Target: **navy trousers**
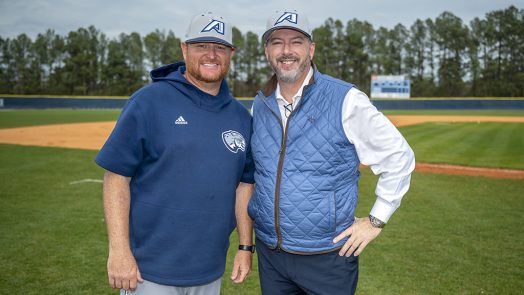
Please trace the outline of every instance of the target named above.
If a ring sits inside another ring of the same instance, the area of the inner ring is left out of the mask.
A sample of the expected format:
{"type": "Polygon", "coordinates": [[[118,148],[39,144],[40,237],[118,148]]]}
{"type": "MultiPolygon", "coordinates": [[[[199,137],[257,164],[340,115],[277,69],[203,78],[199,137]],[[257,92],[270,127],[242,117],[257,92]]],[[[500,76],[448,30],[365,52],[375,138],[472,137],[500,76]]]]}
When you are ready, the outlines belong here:
{"type": "Polygon", "coordinates": [[[358,278],[358,258],[352,255],[351,257],[339,256],[337,251],[324,254],[308,255],[299,255],[270,249],[262,242],[257,239],[258,264],[261,289],[263,295],[292,295],[296,294],[321,295],[343,295],[354,294],[356,289],[358,278]]]}

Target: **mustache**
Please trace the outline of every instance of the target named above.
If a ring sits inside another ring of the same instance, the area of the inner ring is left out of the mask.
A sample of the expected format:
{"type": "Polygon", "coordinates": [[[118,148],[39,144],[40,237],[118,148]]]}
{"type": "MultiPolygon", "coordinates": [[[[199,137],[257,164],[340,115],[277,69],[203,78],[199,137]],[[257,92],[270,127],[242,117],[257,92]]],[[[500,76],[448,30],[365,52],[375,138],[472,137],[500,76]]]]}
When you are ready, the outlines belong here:
{"type": "Polygon", "coordinates": [[[200,61],[203,63],[213,63],[222,64],[223,62],[219,59],[207,59],[200,61]]]}
{"type": "Polygon", "coordinates": [[[297,61],[300,59],[298,57],[292,54],[285,54],[280,56],[276,59],[278,63],[279,62],[282,62],[286,60],[290,60],[297,61]]]}
{"type": "Polygon", "coordinates": [[[199,59],[200,62],[207,63],[216,63],[220,64],[224,62],[223,61],[220,56],[216,55],[215,55],[211,57],[209,56],[204,56],[199,59]]]}

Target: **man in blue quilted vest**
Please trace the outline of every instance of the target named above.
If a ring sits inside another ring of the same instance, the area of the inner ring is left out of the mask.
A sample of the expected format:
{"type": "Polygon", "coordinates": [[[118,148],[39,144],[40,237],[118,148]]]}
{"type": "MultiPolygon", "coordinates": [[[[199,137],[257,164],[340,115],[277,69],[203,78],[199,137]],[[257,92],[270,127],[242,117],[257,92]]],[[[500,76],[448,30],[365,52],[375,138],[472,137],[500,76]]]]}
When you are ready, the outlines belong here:
{"type": "Polygon", "coordinates": [[[258,247],[259,271],[262,294],[355,294],[358,277],[358,257],[369,243],[376,238],[399,205],[410,184],[410,177],[415,165],[413,151],[403,137],[388,119],[373,106],[366,95],[351,84],[320,73],[312,63],[315,47],[307,18],[296,10],[278,11],[269,18],[263,38],[266,56],[275,74],[270,80],[264,90],[258,92],[253,105],[253,134],[251,143],[256,169],[255,176],[256,188],[247,210],[254,223],[258,247]],[[359,167],[361,163],[370,167],[374,173],[380,175],[376,189],[376,201],[367,217],[355,218],[358,193],[359,167]]]}

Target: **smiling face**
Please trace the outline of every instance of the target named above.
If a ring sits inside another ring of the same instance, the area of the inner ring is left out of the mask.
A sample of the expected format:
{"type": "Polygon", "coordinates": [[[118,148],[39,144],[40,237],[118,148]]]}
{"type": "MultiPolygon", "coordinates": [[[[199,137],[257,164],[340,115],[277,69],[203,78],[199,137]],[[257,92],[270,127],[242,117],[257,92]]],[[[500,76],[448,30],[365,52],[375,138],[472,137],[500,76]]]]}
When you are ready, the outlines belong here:
{"type": "Polygon", "coordinates": [[[294,83],[301,83],[308,73],[314,53],[315,48],[315,44],[310,41],[305,35],[297,31],[289,29],[278,29],[271,34],[265,46],[265,54],[280,82],[293,84],[294,83]]]}
{"type": "Polygon", "coordinates": [[[182,50],[186,65],[186,77],[188,80],[196,85],[203,83],[219,83],[224,79],[228,72],[230,63],[234,50],[233,48],[217,43],[182,43],[182,50]]]}

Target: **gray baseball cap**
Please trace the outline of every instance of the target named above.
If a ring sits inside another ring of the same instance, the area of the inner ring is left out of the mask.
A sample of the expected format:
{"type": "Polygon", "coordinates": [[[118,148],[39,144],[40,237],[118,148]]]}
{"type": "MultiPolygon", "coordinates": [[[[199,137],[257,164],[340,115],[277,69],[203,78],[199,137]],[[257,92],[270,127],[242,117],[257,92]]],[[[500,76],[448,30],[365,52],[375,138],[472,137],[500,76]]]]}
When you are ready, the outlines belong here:
{"type": "Polygon", "coordinates": [[[305,15],[300,13],[296,10],[292,10],[280,11],[277,10],[268,18],[267,23],[266,30],[262,37],[263,42],[266,43],[272,32],[278,29],[292,29],[300,32],[307,36],[312,41],[312,31],[310,27],[309,21],[305,15]]]}
{"type": "Polygon", "coordinates": [[[186,43],[209,42],[218,43],[226,45],[234,48],[232,41],[232,27],[225,21],[223,17],[217,15],[210,12],[203,13],[193,16],[186,33],[184,41],[186,43]]]}

